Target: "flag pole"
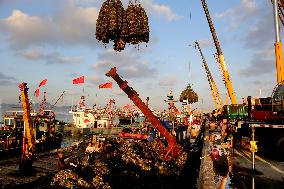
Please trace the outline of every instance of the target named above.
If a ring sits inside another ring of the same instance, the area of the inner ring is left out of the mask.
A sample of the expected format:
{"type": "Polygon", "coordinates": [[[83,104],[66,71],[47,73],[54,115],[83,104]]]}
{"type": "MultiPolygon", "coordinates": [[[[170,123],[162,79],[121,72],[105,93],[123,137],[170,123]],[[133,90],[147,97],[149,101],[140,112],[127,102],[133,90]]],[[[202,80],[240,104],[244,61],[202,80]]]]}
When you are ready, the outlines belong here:
{"type": "Polygon", "coordinates": [[[73,109],[73,90],[71,90],[71,112],[73,109]]]}

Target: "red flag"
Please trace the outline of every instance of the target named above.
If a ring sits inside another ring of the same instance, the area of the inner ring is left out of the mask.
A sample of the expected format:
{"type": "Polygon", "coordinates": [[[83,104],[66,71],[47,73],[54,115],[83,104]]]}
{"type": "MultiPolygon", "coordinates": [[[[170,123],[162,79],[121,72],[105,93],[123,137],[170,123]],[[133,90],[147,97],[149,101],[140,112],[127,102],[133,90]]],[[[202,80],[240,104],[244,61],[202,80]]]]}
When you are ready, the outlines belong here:
{"type": "Polygon", "coordinates": [[[99,85],[99,88],[112,88],[112,82],[109,82],[99,85]]]}
{"type": "Polygon", "coordinates": [[[46,84],[47,80],[48,79],[45,79],[41,81],[39,85],[39,87],[44,86],[46,84]]]}
{"type": "Polygon", "coordinates": [[[35,92],[35,96],[38,97],[39,97],[40,93],[39,89],[38,88],[35,92]]]}
{"type": "Polygon", "coordinates": [[[84,81],[84,76],[83,76],[73,79],[73,84],[77,84],[84,83],[85,79],[84,81]]]}
{"type": "Polygon", "coordinates": [[[90,122],[89,119],[84,119],[84,123],[86,123],[90,122]]]}
{"type": "Polygon", "coordinates": [[[133,107],[131,105],[127,104],[122,108],[127,109],[132,109],[133,107]]]}

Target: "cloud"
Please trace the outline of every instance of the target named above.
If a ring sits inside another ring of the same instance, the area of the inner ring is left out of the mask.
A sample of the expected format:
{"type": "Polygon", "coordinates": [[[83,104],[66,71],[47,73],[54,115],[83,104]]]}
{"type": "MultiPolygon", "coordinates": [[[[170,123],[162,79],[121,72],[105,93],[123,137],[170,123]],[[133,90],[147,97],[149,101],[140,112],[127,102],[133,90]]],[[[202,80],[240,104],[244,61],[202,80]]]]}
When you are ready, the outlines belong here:
{"type": "Polygon", "coordinates": [[[163,18],[167,18],[165,19],[170,22],[171,21],[177,20],[181,18],[181,17],[177,15],[167,6],[163,4],[160,4],[156,3],[152,0],[145,0],[141,2],[142,6],[143,4],[147,12],[148,13],[154,13],[152,14],[157,15],[163,18]]]}
{"type": "Polygon", "coordinates": [[[260,18],[256,24],[251,26],[250,29],[247,34],[244,38],[243,40],[246,47],[248,47],[252,49],[258,49],[261,47],[269,47],[267,46],[273,47],[273,44],[275,40],[274,37],[274,30],[273,17],[273,13],[270,11],[265,11],[264,9],[265,12],[261,18],[260,18]]]}
{"type": "Polygon", "coordinates": [[[274,54],[272,53],[270,49],[268,50],[264,50],[258,51],[254,54],[253,58],[248,67],[243,69],[239,70],[239,74],[243,76],[250,77],[258,77],[261,75],[269,74],[275,71],[275,60],[273,57],[274,54]]]}
{"type": "Polygon", "coordinates": [[[138,54],[133,53],[136,51],[129,52],[129,51],[117,53],[111,49],[107,51],[98,55],[98,60],[96,64],[94,65],[95,69],[95,70],[100,72],[105,73],[111,69],[109,68],[116,66],[120,75],[126,78],[153,78],[157,74],[157,70],[155,68],[151,68],[148,63],[147,61],[141,60],[141,59],[138,54]]]}
{"type": "Polygon", "coordinates": [[[106,78],[104,77],[100,77],[95,75],[93,76],[88,77],[87,82],[95,85],[99,85],[105,83],[106,82],[106,78]]]}
{"type": "Polygon", "coordinates": [[[112,94],[119,96],[125,96],[126,95],[124,91],[118,87],[119,88],[116,88],[112,90],[112,94]]]}
{"type": "Polygon", "coordinates": [[[202,48],[210,47],[214,46],[215,47],[213,42],[211,38],[205,38],[207,39],[203,39],[197,40],[199,44],[201,47],[202,48]]]}
{"type": "Polygon", "coordinates": [[[48,41],[52,39],[53,31],[49,28],[52,28],[52,23],[47,20],[44,20],[39,17],[34,16],[30,16],[26,14],[25,14],[19,10],[14,10],[11,15],[7,18],[0,20],[0,32],[1,30],[8,33],[8,37],[7,41],[9,42],[12,47],[21,48],[28,46],[31,44],[41,44],[48,41]]]}
{"type": "Polygon", "coordinates": [[[95,30],[96,21],[98,14],[97,8],[93,7],[89,7],[85,8],[81,7],[76,7],[70,0],[65,7],[56,14],[48,18],[35,16],[31,16],[25,13],[20,10],[14,10],[9,17],[0,20],[0,31],[3,31],[6,35],[7,41],[12,48],[20,49],[33,46],[41,46],[48,45],[55,46],[78,45],[85,45],[94,47],[97,44],[94,36],[95,30]]]}
{"type": "Polygon", "coordinates": [[[255,17],[259,13],[259,9],[257,5],[256,0],[241,0],[239,5],[234,8],[228,9],[224,12],[215,14],[213,15],[218,19],[229,18],[230,22],[230,29],[237,29],[242,22],[247,19],[255,17]]]}
{"type": "Polygon", "coordinates": [[[275,56],[275,52],[274,48],[270,48],[272,49],[267,49],[259,51],[258,51],[254,54],[258,57],[261,56],[259,57],[272,58],[275,56]]]}
{"type": "MultiPolygon", "coordinates": [[[[152,14],[161,18],[165,19],[170,22],[171,21],[177,20],[181,18],[181,17],[177,15],[172,11],[170,7],[164,4],[161,4],[157,3],[153,0],[142,0],[144,1],[140,1],[142,6],[144,7],[148,15],[152,14]]],[[[76,3],[80,5],[94,5],[98,6],[98,0],[75,0],[76,3]]],[[[129,0],[124,0],[122,1],[125,6],[124,7],[126,10],[128,3],[129,5],[129,0]]]]}
{"type": "Polygon", "coordinates": [[[177,81],[176,77],[172,76],[168,76],[170,77],[163,78],[163,79],[159,81],[159,85],[164,86],[174,86],[175,85],[177,81]]]}
{"type": "Polygon", "coordinates": [[[271,1],[260,2],[256,3],[256,0],[241,0],[240,5],[233,9],[227,12],[227,15],[223,15],[219,17],[229,16],[231,21],[229,22],[234,22],[239,26],[241,23],[241,26],[237,32],[242,34],[244,37],[240,39],[240,40],[247,50],[252,50],[252,57],[250,62],[247,67],[239,70],[239,74],[243,76],[250,77],[257,77],[262,76],[273,73],[275,70],[274,46],[273,48],[274,38],[273,16],[271,1]],[[248,30],[244,31],[241,29],[248,28],[248,30]],[[271,8],[266,8],[270,6],[271,8]]]}
{"type": "Polygon", "coordinates": [[[13,76],[8,76],[1,72],[0,73],[0,86],[8,86],[12,84],[15,84],[16,82],[16,78],[12,77],[13,76]]]}
{"type": "MultiPolygon", "coordinates": [[[[75,1],[77,0],[65,0],[66,3],[54,14],[49,17],[30,15],[18,9],[13,10],[10,16],[0,19],[0,32],[5,33],[5,36],[10,47],[17,49],[23,49],[29,47],[50,45],[53,46],[61,46],[76,45],[92,47],[97,47],[99,46],[94,34],[96,30],[96,22],[99,12],[98,3],[94,2],[90,7],[92,0],[75,1]],[[89,6],[84,6],[86,4],[89,6]]],[[[168,21],[172,21],[179,18],[167,5],[155,3],[153,0],[144,0],[142,3],[148,13],[159,16],[166,19],[168,21]]],[[[55,0],[53,4],[59,4],[55,0]]],[[[30,1],[31,4],[34,1],[30,1]]]]}
{"type": "Polygon", "coordinates": [[[82,62],[82,57],[70,57],[61,55],[59,52],[45,53],[42,51],[38,49],[33,49],[35,50],[30,50],[18,52],[18,54],[26,59],[34,61],[44,61],[48,64],[54,64],[58,63],[61,64],[80,63],[82,62]]]}

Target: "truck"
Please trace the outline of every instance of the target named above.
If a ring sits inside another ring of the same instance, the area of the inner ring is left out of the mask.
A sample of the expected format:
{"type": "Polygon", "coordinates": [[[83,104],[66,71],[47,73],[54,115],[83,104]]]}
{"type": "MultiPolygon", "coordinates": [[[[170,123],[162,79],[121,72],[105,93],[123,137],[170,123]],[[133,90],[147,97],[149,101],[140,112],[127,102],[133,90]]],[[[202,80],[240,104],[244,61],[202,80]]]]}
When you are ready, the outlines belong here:
{"type": "Polygon", "coordinates": [[[284,159],[284,69],[282,49],[282,42],[280,41],[279,22],[279,15],[278,10],[283,9],[283,5],[277,0],[273,0],[273,4],[275,29],[275,39],[276,37],[275,48],[276,65],[277,73],[277,83],[270,97],[262,98],[255,98],[248,95],[247,100],[243,107],[247,107],[247,115],[240,118],[237,124],[239,125],[238,131],[241,136],[245,136],[250,137],[253,129],[255,138],[257,144],[260,148],[272,153],[277,159],[282,160],[284,159]]]}
{"type": "Polygon", "coordinates": [[[229,74],[225,64],[224,59],[212,20],[211,20],[208,8],[205,0],[201,0],[215,45],[217,52],[218,58],[227,90],[231,100],[232,104],[223,106],[222,114],[218,115],[219,119],[228,119],[232,126],[236,126],[238,134],[242,137],[246,137],[251,138],[253,133],[260,149],[264,149],[271,152],[280,159],[284,159],[284,69],[282,47],[282,42],[280,41],[279,20],[283,13],[284,4],[284,0],[274,0],[272,1],[274,13],[275,33],[276,42],[275,43],[275,52],[277,76],[277,84],[270,97],[262,98],[256,98],[249,96],[243,99],[243,104],[238,104],[235,97],[232,84],[229,78],[229,74]]]}

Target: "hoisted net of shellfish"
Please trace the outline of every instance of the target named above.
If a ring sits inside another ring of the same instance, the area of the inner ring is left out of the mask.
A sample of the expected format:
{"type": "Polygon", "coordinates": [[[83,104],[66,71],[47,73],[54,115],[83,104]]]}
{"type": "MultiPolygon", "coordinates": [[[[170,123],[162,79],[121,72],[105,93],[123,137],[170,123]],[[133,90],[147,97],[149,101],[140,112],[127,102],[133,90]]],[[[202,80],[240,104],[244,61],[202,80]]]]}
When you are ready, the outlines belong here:
{"type": "Polygon", "coordinates": [[[114,45],[113,46],[114,50],[119,51],[126,49],[125,48],[126,43],[124,39],[122,38],[118,38],[120,39],[114,40],[114,45]]]}
{"type": "Polygon", "coordinates": [[[96,26],[96,38],[104,43],[109,43],[110,40],[116,40],[119,38],[122,28],[124,9],[121,0],[106,0],[103,4],[100,10],[97,21],[96,26]]]}
{"type": "Polygon", "coordinates": [[[126,10],[124,16],[123,26],[122,30],[121,35],[126,41],[127,42],[133,44],[137,44],[142,42],[146,42],[146,44],[149,40],[149,33],[148,18],[146,13],[144,9],[141,5],[140,3],[134,3],[131,1],[126,10]]]}
{"type": "Polygon", "coordinates": [[[121,1],[119,0],[111,0],[111,4],[109,14],[109,27],[110,39],[113,40],[117,40],[120,36],[122,28],[123,21],[124,9],[121,1]]]}
{"type": "Polygon", "coordinates": [[[109,26],[109,14],[111,5],[109,0],[108,0],[104,2],[99,12],[99,13],[96,24],[96,39],[103,42],[104,43],[109,43],[109,34],[108,30],[109,26]]]}

